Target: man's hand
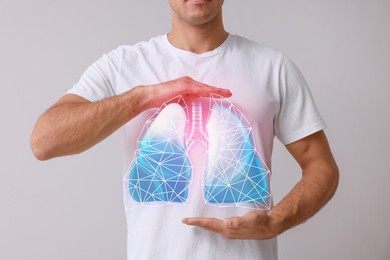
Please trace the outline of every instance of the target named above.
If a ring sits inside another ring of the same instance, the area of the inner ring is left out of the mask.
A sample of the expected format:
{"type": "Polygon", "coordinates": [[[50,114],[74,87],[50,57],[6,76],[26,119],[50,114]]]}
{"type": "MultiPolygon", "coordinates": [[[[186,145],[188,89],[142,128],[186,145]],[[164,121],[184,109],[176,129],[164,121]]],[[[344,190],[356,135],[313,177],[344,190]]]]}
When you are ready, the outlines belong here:
{"type": "Polygon", "coordinates": [[[207,230],[213,232],[217,233],[227,238],[232,239],[266,239],[274,237],[279,234],[280,231],[277,228],[276,219],[270,215],[262,211],[253,210],[240,217],[231,217],[223,220],[214,218],[186,218],[182,220],[184,224],[196,226],[207,230]]]}
{"type": "Polygon", "coordinates": [[[124,124],[142,112],[153,107],[159,107],[164,103],[176,97],[181,96],[185,99],[200,97],[210,97],[211,94],[217,94],[223,97],[229,97],[232,95],[229,90],[213,87],[196,81],[188,77],[183,77],[174,80],[154,85],[146,86],[138,86],[120,95],[108,98],[95,102],[91,102],[77,95],[71,94],[66,94],[59,100],[38,119],[31,136],[30,142],[34,155],[40,160],[46,160],[54,157],[72,154],[79,153],[88,149],[108,136],[124,124]]]}
{"type": "Polygon", "coordinates": [[[331,152],[325,135],[323,131],[315,133],[286,146],[288,150],[300,165],[302,169],[302,178],[284,198],[267,213],[259,211],[251,211],[241,217],[235,217],[222,220],[211,218],[187,218],[183,219],[183,223],[200,227],[210,231],[215,232],[229,238],[246,239],[264,239],[273,237],[305,221],[321,209],[331,198],[334,194],[337,188],[339,176],[338,169],[331,152]]]}
{"type": "Polygon", "coordinates": [[[154,107],[159,107],[164,103],[176,97],[181,96],[186,100],[194,98],[203,97],[210,97],[210,94],[216,94],[223,97],[227,98],[232,96],[232,93],[227,89],[220,88],[212,86],[196,81],[191,78],[186,76],[173,80],[154,85],[144,86],[140,86],[138,87],[141,92],[141,98],[145,98],[146,104],[146,109],[154,107]]]}

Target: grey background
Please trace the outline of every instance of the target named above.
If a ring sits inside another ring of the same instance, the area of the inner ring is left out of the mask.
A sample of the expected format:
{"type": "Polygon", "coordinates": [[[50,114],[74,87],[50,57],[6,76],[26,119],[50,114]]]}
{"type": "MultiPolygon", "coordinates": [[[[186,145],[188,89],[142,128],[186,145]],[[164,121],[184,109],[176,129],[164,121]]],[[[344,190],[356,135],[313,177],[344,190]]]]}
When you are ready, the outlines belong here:
{"type": "MultiPolygon", "coordinates": [[[[29,136],[36,118],[75,83],[86,68],[103,54],[123,44],[132,44],[170,30],[170,14],[167,1],[112,0],[108,1],[0,0],[0,75],[1,83],[0,118],[1,122],[0,155],[0,259],[125,259],[126,239],[126,225],[122,202],[121,131],[84,154],[41,162],[34,160],[29,148],[29,136]]],[[[281,259],[390,259],[390,213],[389,192],[390,176],[388,168],[389,144],[390,50],[390,0],[353,0],[240,1],[226,0],[224,11],[225,27],[230,32],[240,34],[283,51],[293,59],[306,77],[321,112],[328,124],[327,134],[341,172],[339,189],[333,200],[312,219],[280,236],[279,250],[281,259]]],[[[276,203],[284,196],[299,178],[299,168],[277,140],[273,160],[273,189],[276,203]]]]}

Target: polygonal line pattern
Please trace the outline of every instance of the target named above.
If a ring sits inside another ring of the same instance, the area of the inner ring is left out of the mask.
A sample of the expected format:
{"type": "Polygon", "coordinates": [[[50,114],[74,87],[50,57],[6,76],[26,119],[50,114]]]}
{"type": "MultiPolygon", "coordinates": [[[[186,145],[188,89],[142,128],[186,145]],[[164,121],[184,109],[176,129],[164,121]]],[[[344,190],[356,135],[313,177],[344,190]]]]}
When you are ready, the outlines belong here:
{"type": "Polygon", "coordinates": [[[164,105],[147,123],[144,128],[144,135],[138,143],[138,147],[135,158],[132,165],[124,179],[124,187],[128,192],[126,199],[126,208],[129,209],[144,205],[162,205],[175,203],[180,204],[186,203],[188,199],[188,191],[191,181],[192,166],[187,156],[185,145],[186,126],[188,121],[183,107],[177,104],[172,104],[168,105],[164,105]]]}
{"type": "Polygon", "coordinates": [[[271,196],[269,186],[269,170],[265,165],[255,147],[251,135],[252,129],[246,119],[238,109],[233,105],[219,98],[212,100],[210,115],[206,127],[208,134],[208,139],[207,158],[205,167],[204,190],[205,203],[216,206],[224,207],[229,206],[244,207],[261,209],[270,210],[271,196]]]}
{"type": "MultiPolygon", "coordinates": [[[[206,127],[209,136],[205,136],[207,143],[207,156],[204,170],[205,174],[203,184],[205,203],[210,205],[222,207],[230,206],[270,210],[271,196],[269,189],[269,171],[256,149],[251,136],[252,129],[246,119],[236,107],[219,96],[215,98],[210,98],[210,111],[206,127]]],[[[126,210],[141,206],[150,206],[172,204],[185,205],[188,200],[192,169],[191,163],[188,158],[185,142],[190,138],[186,136],[188,124],[188,109],[183,99],[180,96],[174,106],[165,104],[147,121],[140,135],[138,146],[133,162],[124,179],[126,210]]]]}

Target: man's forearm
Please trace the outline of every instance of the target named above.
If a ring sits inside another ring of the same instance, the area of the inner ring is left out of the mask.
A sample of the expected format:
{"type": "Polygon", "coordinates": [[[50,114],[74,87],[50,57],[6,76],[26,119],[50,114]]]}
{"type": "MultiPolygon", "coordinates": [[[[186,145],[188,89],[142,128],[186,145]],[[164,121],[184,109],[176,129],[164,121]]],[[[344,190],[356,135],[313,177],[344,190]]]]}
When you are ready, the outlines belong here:
{"type": "Polygon", "coordinates": [[[271,220],[271,225],[275,227],[277,235],[292,227],[297,225],[303,222],[312,216],[324,206],[333,196],[337,188],[339,176],[337,166],[331,167],[323,167],[313,166],[303,170],[303,174],[302,178],[288,194],[274,207],[270,210],[268,214],[271,220]]]}
{"type": "Polygon", "coordinates": [[[41,160],[44,160],[59,156],[79,153],[91,147],[105,138],[138,114],[144,109],[144,100],[138,97],[138,88],[135,88],[123,94],[97,102],[69,102],[53,106],[38,119],[31,136],[31,146],[36,157],[41,160]]]}
{"type": "Polygon", "coordinates": [[[105,138],[127,122],[143,111],[150,108],[159,107],[166,102],[179,96],[186,98],[208,97],[212,94],[217,94],[222,97],[229,97],[233,94],[227,89],[223,89],[215,87],[196,81],[189,77],[182,77],[170,81],[148,86],[139,86],[121,95],[92,103],[81,98],[70,97],[66,95],[59,100],[59,102],[43,114],[38,120],[31,136],[31,146],[36,157],[41,160],[44,160],[59,156],[79,153],[91,147],[105,138]]]}

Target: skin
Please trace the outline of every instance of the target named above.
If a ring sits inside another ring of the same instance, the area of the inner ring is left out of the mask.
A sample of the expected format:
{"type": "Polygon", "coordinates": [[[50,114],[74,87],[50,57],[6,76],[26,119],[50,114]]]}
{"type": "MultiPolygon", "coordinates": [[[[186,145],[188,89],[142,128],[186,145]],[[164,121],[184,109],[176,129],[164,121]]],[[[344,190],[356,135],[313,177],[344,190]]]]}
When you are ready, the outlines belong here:
{"type": "MultiPolygon", "coordinates": [[[[127,122],[142,112],[153,107],[158,107],[167,100],[181,95],[187,99],[199,97],[207,97],[212,93],[228,98],[232,95],[230,91],[198,82],[188,77],[183,77],[170,81],[148,86],[136,86],[124,94],[92,103],[79,96],[71,94],[65,95],[43,114],[38,119],[31,135],[30,143],[34,154],[38,160],[45,160],[55,157],[79,153],[88,149],[104,139],[127,122]]],[[[321,209],[332,197],[337,189],[339,173],[324,132],[320,131],[307,137],[285,146],[299,164],[302,170],[302,178],[284,198],[268,212],[258,211],[250,211],[242,216],[234,216],[224,219],[197,217],[189,217],[182,220],[184,224],[207,230],[231,239],[266,239],[274,237],[295,226],[305,221],[321,209]]],[[[172,29],[167,38],[175,47],[196,53],[202,53],[215,49],[227,38],[228,34],[224,29],[222,19],[222,0],[168,0],[172,10],[172,29]]]]}
{"type": "MultiPolygon", "coordinates": [[[[287,149],[299,164],[302,170],[302,178],[286,196],[283,200],[268,212],[256,211],[251,211],[243,216],[231,217],[223,220],[213,218],[195,217],[183,218],[182,223],[205,229],[231,239],[266,239],[274,237],[310,218],[324,206],[332,197],[337,189],[339,173],[324,132],[320,131],[307,137],[286,146],[287,149]]],[[[210,42],[209,49],[216,41],[211,39],[225,39],[227,34],[223,27],[222,16],[222,9],[223,1],[201,1],[195,4],[190,1],[176,0],[169,0],[172,11],[172,31],[168,36],[171,43],[177,47],[196,52],[205,50],[195,46],[208,46],[203,42],[210,42]]]]}
{"type": "Polygon", "coordinates": [[[302,169],[302,178],[288,194],[274,207],[269,212],[257,211],[250,211],[243,216],[231,217],[223,220],[214,218],[200,218],[196,217],[183,219],[183,223],[199,227],[221,235],[227,238],[234,239],[266,239],[274,237],[295,226],[303,222],[312,216],[322,208],[331,198],[336,190],[338,182],[338,170],[323,130],[286,146],[288,150],[297,161],[302,169]]]}
{"type": "Polygon", "coordinates": [[[216,48],[228,37],[228,33],[224,29],[222,19],[222,10],[223,0],[194,0],[195,2],[180,0],[170,0],[169,2],[172,12],[172,30],[168,35],[168,39],[175,47],[193,52],[198,54],[212,50],[216,48]]]}
{"type": "Polygon", "coordinates": [[[189,77],[184,77],[159,84],[147,86],[138,86],[123,94],[96,102],[91,102],[79,96],[72,94],[66,94],[44,113],[38,119],[31,135],[30,142],[35,157],[40,160],[47,160],[55,157],[80,153],[90,148],[107,137],[120,127],[143,111],[155,107],[160,107],[163,103],[180,95],[187,99],[201,97],[209,97],[211,93],[215,93],[224,97],[229,97],[233,94],[228,90],[211,86],[196,81],[189,77]]]}

